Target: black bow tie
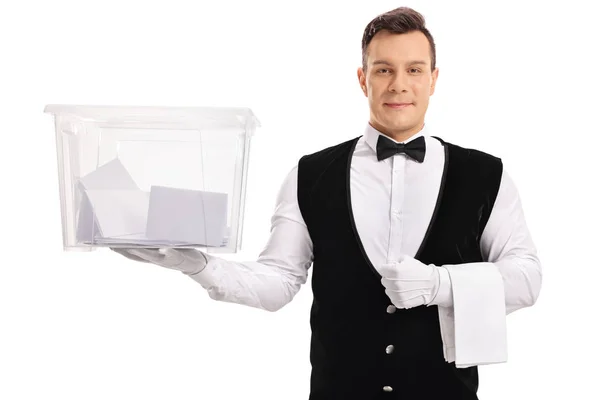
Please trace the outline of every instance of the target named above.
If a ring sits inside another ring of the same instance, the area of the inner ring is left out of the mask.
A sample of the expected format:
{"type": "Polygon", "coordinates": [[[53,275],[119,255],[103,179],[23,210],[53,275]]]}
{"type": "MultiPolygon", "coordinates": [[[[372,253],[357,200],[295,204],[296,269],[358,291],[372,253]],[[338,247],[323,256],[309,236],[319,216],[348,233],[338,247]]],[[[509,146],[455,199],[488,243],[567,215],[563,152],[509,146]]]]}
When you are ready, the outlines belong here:
{"type": "Polygon", "coordinates": [[[377,157],[379,161],[383,160],[396,154],[403,153],[419,162],[423,162],[426,150],[425,138],[421,136],[405,144],[403,143],[397,143],[383,135],[379,135],[376,148],[377,152],[377,157]]]}

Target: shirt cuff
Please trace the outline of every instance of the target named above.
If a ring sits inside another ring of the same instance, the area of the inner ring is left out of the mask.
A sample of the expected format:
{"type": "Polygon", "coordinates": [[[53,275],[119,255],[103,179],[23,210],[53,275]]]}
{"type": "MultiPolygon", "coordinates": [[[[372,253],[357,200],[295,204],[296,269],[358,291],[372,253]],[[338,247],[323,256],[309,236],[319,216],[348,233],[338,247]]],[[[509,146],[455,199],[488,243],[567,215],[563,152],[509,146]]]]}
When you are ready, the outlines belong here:
{"type": "Polygon", "coordinates": [[[218,263],[218,259],[206,255],[207,261],[206,265],[198,272],[190,274],[185,274],[193,280],[200,284],[204,288],[208,290],[213,288],[216,284],[215,279],[215,274],[216,264],[218,263]]]}
{"type": "Polygon", "coordinates": [[[446,268],[442,266],[443,267],[437,267],[439,272],[439,286],[438,291],[431,303],[431,305],[436,305],[444,307],[451,307],[453,304],[453,299],[452,286],[449,272],[446,268]]]}

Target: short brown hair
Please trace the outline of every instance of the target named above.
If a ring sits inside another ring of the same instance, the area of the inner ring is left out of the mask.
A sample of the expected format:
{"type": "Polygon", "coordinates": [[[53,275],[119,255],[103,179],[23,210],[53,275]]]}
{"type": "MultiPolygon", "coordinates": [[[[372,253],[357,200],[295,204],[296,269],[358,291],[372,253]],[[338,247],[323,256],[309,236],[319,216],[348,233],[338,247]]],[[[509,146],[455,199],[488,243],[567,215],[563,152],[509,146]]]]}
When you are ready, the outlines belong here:
{"type": "Polygon", "coordinates": [[[435,43],[433,38],[429,31],[425,26],[425,19],[420,13],[409,7],[400,7],[379,15],[372,20],[366,27],[363,34],[362,43],[362,59],[363,69],[366,73],[367,67],[367,47],[375,35],[380,31],[385,30],[390,32],[399,34],[417,31],[422,32],[428,40],[430,45],[431,65],[431,71],[435,70],[436,62],[436,56],[435,43]]]}

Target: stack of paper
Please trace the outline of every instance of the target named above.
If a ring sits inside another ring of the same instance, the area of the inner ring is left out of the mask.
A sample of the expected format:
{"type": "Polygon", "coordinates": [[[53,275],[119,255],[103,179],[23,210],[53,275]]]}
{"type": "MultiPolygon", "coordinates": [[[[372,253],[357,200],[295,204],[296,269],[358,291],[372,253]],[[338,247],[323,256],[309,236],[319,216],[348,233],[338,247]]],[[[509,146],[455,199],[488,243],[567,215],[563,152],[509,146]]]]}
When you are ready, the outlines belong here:
{"type": "Polygon", "coordinates": [[[79,180],[78,188],[82,197],[77,224],[77,238],[79,242],[94,245],[148,247],[204,246],[219,247],[227,245],[227,194],[161,186],[151,186],[150,191],[142,191],[136,184],[121,162],[115,158],[79,180]]]}

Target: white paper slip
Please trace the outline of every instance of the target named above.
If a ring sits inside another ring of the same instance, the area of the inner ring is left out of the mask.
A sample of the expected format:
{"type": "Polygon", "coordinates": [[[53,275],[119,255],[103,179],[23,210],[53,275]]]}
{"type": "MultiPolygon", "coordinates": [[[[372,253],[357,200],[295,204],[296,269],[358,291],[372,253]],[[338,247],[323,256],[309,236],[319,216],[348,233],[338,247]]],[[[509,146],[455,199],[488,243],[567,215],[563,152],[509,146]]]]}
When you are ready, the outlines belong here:
{"type": "Polygon", "coordinates": [[[77,242],[89,244],[93,243],[96,237],[101,236],[92,205],[86,192],[84,191],[82,186],[79,186],[81,198],[81,205],[77,217],[77,225],[76,236],[77,242]]]}
{"type": "Polygon", "coordinates": [[[86,193],[93,211],[98,229],[98,233],[103,237],[114,237],[135,234],[143,234],[145,230],[149,199],[149,193],[135,190],[87,190],[86,193]]]}
{"type": "Polygon", "coordinates": [[[161,186],[152,186],[150,193],[146,231],[147,239],[193,243],[213,247],[222,246],[227,232],[227,215],[228,197],[226,193],[219,193],[195,190],[172,188],[161,186]]]}
{"type": "Polygon", "coordinates": [[[119,159],[113,159],[99,167],[95,170],[79,179],[76,187],[81,197],[81,204],[78,214],[76,236],[78,242],[85,243],[94,243],[100,237],[114,234],[118,235],[144,232],[146,218],[144,214],[147,212],[148,194],[141,191],[119,159]]]}
{"type": "Polygon", "coordinates": [[[140,190],[130,174],[119,159],[114,159],[97,168],[97,169],[81,178],[80,178],[79,182],[85,190],[140,190]]]}

